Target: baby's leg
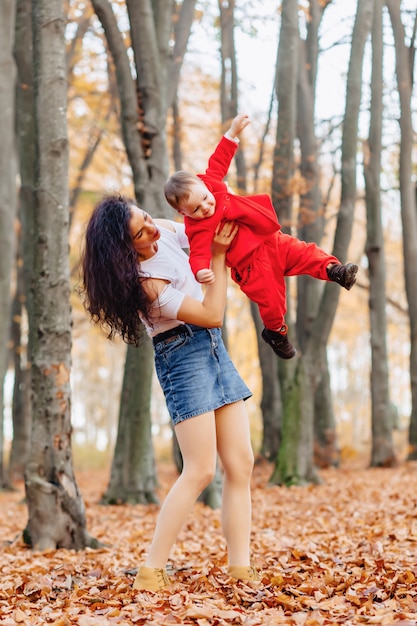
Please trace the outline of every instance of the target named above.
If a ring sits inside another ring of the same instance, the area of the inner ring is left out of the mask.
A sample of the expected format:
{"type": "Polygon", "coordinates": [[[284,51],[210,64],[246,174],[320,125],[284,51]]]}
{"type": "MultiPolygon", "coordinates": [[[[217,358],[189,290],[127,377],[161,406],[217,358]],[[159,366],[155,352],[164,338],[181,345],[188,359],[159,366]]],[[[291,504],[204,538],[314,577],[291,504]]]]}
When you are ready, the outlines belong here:
{"type": "Polygon", "coordinates": [[[286,286],[284,274],[284,267],[285,257],[277,257],[275,238],[270,238],[256,250],[252,260],[245,268],[238,270],[232,269],[232,277],[242,290],[252,301],[258,305],[260,316],[265,326],[262,332],[263,340],[268,343],[279,357],[285,359],[292,359],[297,352],[287,337],[287,327],[285,323],[286,305],[286,286]]]}
{"type": "Polygon", "coordinates": [[[284,260],[284,272],[285,276],[303,275],[309,275],[315,278],[328,281],[330,280],[327,271],[328,267],[335,264],[340,265],[340,261],[334,256],[329,254],[314,243],[302,241],[289,235],[280,232],[276,240],[277,247],[276,251],[278,270],[280,273],[284,260]]]}

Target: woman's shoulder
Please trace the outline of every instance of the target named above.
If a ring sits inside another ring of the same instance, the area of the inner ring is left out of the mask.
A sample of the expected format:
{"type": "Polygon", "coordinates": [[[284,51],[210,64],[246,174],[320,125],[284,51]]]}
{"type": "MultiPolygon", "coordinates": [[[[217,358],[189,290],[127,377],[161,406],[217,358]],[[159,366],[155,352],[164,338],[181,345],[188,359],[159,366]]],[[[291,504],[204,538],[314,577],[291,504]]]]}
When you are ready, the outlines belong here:
{"type": "Polygon", "coordinates": [[[154,223],[160,227],[164,228],[172,232],[176,232],[175,224],[176,223],[171,220],[160,218],[156,218],[155,220],[154,218],[154,223]]]}

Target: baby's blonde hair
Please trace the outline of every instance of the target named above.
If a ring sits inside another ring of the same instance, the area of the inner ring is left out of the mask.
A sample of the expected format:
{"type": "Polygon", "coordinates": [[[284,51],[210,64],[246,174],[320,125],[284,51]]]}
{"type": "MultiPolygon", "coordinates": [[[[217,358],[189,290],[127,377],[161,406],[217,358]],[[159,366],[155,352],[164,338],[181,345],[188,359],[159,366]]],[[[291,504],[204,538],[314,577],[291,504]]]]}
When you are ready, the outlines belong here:
{"type": "Polygon", "coordinates": [[[164,191],[167,202],[177,211],[181,211],[181,203],[188,200],[190,193],[190,186],[195,183],[201,182],[197,176],[182,170],[173,174],[167,181],[164,186],[164,191]]]}

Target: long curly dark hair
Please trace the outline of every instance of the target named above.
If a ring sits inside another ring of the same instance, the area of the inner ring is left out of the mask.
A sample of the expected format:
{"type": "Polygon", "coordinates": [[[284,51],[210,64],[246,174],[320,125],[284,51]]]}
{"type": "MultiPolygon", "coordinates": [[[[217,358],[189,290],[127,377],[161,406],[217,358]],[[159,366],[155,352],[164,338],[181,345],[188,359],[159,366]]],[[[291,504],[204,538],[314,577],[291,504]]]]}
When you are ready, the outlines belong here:
{"type": "Polygon", "coordinates": [[[131,215],[131,207],[136,202],[120,195],[110,195],[104,197],[96,206],[89,220],[85,235],[85,244],[82,256],[82,281],[80,292],[85,309],[89,312],[94,323],[100,326],[106,333],[109,339],[113,339],[118,333],[126,343],[139,346],[143,333],[143,327],[138,314],[139,312],[147,321],[151,304],[142,286],[143,277],[139,275],[140,266],[137,253],[133,247],[129,227],[129,222],[131,215]]]}

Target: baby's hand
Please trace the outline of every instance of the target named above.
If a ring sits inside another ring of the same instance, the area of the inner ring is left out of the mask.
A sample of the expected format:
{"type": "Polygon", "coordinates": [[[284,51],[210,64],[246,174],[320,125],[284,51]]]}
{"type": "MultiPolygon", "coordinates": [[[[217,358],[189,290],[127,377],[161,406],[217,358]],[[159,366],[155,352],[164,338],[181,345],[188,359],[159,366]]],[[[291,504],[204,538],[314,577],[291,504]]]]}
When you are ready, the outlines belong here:
{"type": "Polygon", "coordinates": [[[215,279],[215,275],[213,271],[210,269],[203,269],[198,271],[197,270],[196,277],[197,281],[200,283],[208,285],[213,283],[215,279]]]}
{"type": "Polygon", "coordinates": [[[248,115],[242,114],[238,114],[233,120],[230,128],[228,132],[231,137],[236,137],[250,124],[250,120],[248,115]]]}

